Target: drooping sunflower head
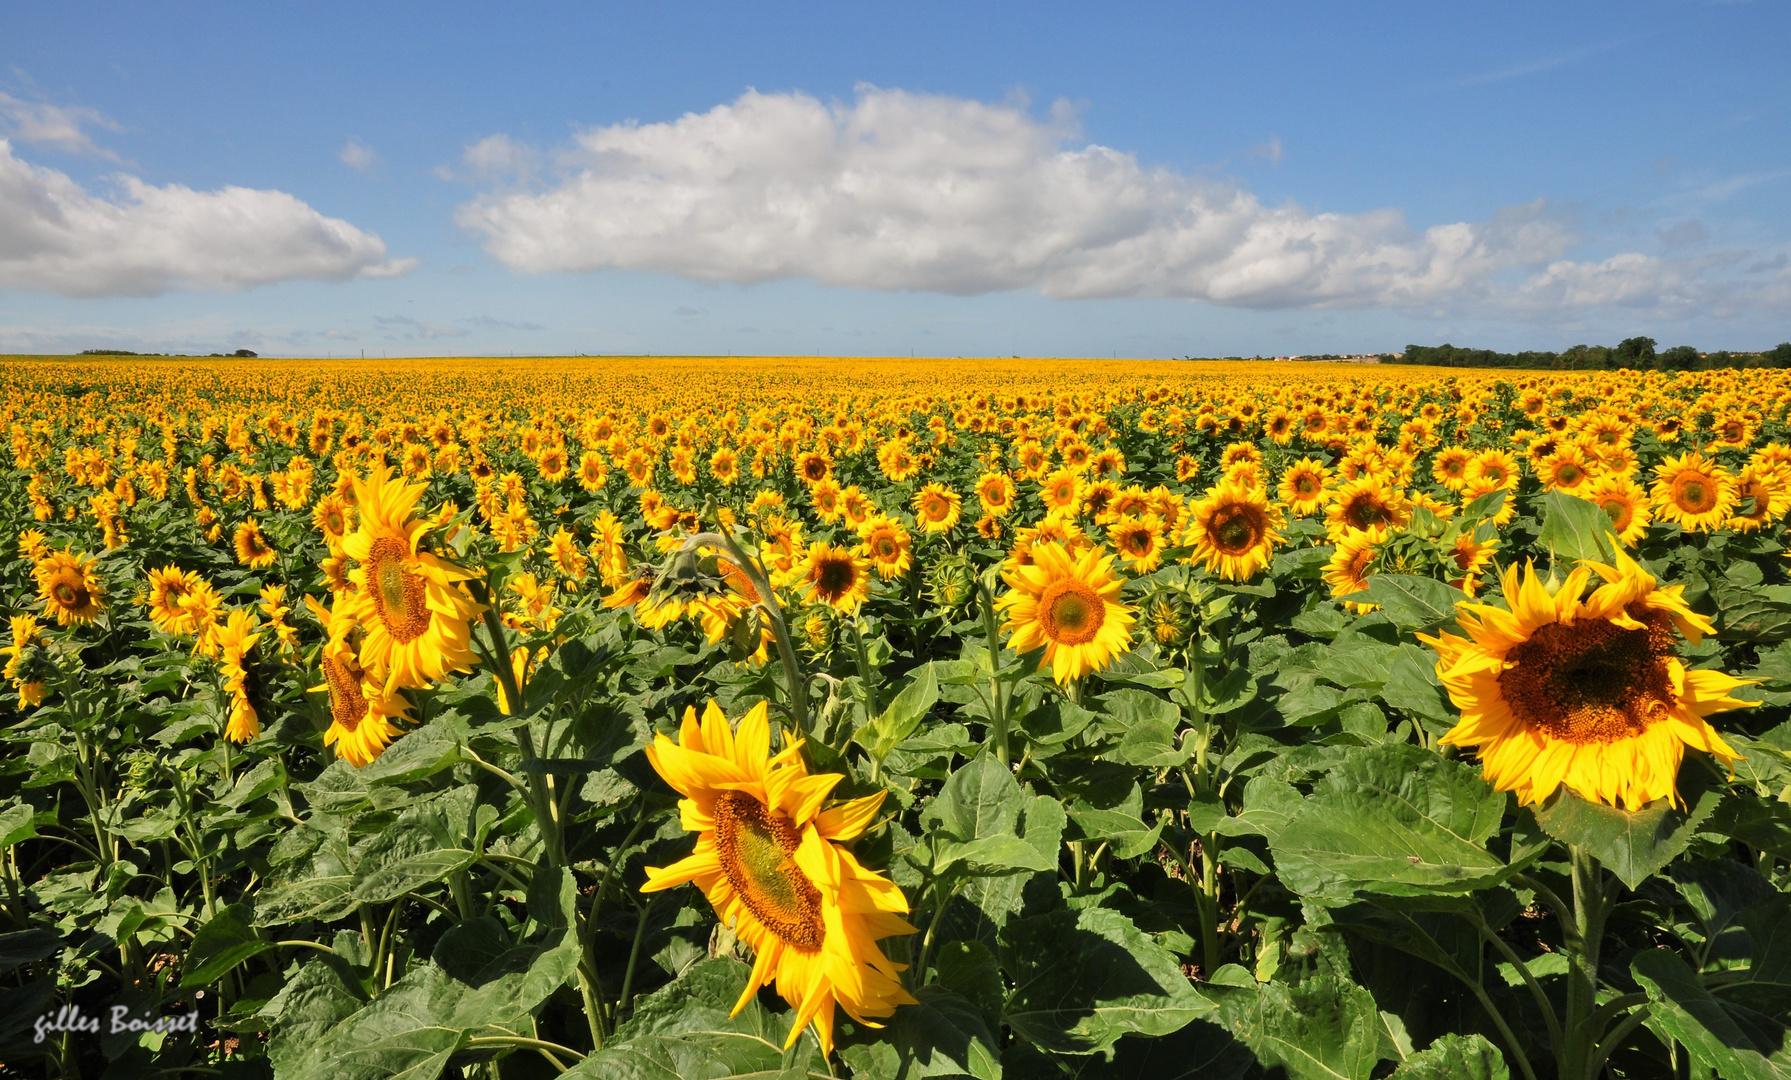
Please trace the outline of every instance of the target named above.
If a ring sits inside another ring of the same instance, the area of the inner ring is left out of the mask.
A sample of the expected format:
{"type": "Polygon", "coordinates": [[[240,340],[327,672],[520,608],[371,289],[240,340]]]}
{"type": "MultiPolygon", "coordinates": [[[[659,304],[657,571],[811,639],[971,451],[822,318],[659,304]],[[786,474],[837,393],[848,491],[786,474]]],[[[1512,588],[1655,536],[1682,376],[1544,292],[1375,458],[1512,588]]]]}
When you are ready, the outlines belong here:
{"type": "Polygon", "coordinates": [[[237,526],[233,536],[233,544],[238,562],[256,569],[272,566],[279,554],[262,533],[259,523],[253,518],[247,518],[237,526]]]}
{"type": "Polygon", "coordinates": [[[191,632],[193,623],[184,602],[198,582],[198,576],[173,565],[147,571],[150,588],[146,602],[152,623],[162,632],[177,635],[191,632]]]}
{"type": "Polygon", "coordinates": [[[658,892],[691,882],[704,892],[718,915],[756,955],[751,976],[734,1010],[738,1014],[763,984],[772,983],[796,1011],[786,1048],[813,1022],[824,1052],[830,1052],[836,1007],[859,1021],[890,1016],[898,1005],[914,1003],[897,978],[905,966],[888,961],[876,941],[916,931],[903,917],[908,906],[900,889],[878,872],[863,867],[845,846],[874,823],[883,793],[829,807],[827,802],[840,774],[808,774],[796,742],[771,755],[767,706],[755,705],[733,728],[712,701],[699,722],[695,708],[687,709],[676,743],[661,733],[647,749],[648,759],[660,776],[681,795],[680,820],[686,830],[699,833],[692,855],[668,867],[649,867],[643,891],[658,892]]]}
{"type": "Polygon", "coordinates": [[[106,609],[104,590],[98,579],[93,559],[81,554],[62,551],[51,553],[36,565],[34,574],[46,615],[53,616],[60,626],[82,625],[90,621],[106,609]]]}
{"type": "MultiPolygon", "coordinates": [[[[1370,530],[1349,533],[1339,540],[1323,574],[1323,578],[1329,586],[1332,597],[1340,599],[1366,590],[1368,577],[1379,547],[1389,536],[1388,530],[1379,527],[1370,530]]],[[[1359,612],[1373,610],[1376,605],[1364,604],[1356,601],[1344,600],[1346,607],[1359,612]]]]}
{"type": "Polygon", "coordinates": [[[1686,746],[1730,761],[1738,756],[1704,720],[1710,714],[1750,704],[1728,696],[1742,682],[1714,670],[1687,670],[1674,652],[1680,635],[1695,640],[1712,627],[1685,604],[1680,587],[1663,588],[1625,553],[1618,552],[1615,566],[1591,565],[1574,570],[1551,594],[1530,565],[1509,568],[1501,584],[1506,607],[1463,603],[1457,618],[1467,637],[1444,633],[1423,639],[1438,651],[1438,674],[1463,717],[1443,742],[1477,748],[1486,778],[1499,789],[1515,792],[1523,804],[1541,803],[1564,785],[1586,800],[1635,810],[1662,798],[1676,798],[1676,778],[1686,746]],[[1605,582],[1588,595],[1593,572],[1605,582]]]}
{"type": "Polygon", "coordinates": [[[1187,531],[1187,542],[1193,548],[1189,559],[1204,563],[1208,570],[1227,580],[1246,580],[1268,565],[1275,546],[1281,539],[1282,516],[1260,490],[1227,482],[1209,491],[1206,497],[1192,508],[1187,531]]]}
{"type": "Polygon", "coordinates": [[[341,638],[333,638],[325,644],[318,661],[325,681],[311,690],[328,692],[331,723],[323,738],[325,746],[333,746],[338,757],[359,769],[377,759],[401,731],[392,721],[408,718],[409,703],[400,693],[387,691],[382,673],[363,669],[353,649],[341,638]]]}
{"type": "Polygon", "coordinates": [[[1010,588],[997,604],[1007,614],[1004,629],[1011,633],[1010,646],[1022,653],[1043,647],[1040,669],[1049,664],[1059,685],[1110,665],[1115,656],[1130,649],[1133,610],[1118,599],[1125,580],[1112,572],[1113,556],[1094,548],[1077,557],[1054,541],[1030,546],[1031,566],[1012,566],[1003,574],[1010,588]]]}

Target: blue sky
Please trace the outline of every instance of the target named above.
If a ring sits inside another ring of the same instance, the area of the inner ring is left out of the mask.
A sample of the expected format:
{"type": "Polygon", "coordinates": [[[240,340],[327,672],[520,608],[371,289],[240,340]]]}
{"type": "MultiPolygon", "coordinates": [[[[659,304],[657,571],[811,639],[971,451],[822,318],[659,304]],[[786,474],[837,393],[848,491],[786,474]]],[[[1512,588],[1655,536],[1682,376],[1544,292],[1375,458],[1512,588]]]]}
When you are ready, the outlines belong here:
{"type": "Polygon", "coordinates": [[[1745,350],[1791,338],[1791,3],[1094,5],[11,4],[0,19],[0,351],[259,349],[265,355],[622,353],[1177,356],[1388,350],[1416,341],[1550,349],[1644,333],[1670,344],[1745,350]]]}

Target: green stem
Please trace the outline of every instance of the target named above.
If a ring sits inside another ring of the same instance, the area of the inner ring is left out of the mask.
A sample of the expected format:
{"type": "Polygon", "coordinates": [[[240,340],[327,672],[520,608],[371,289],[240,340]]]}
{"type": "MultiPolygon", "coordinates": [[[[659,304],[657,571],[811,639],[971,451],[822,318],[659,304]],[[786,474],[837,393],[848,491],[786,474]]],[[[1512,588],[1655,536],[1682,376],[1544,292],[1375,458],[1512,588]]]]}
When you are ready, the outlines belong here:
{"type": "Polygon", "coordinates": [[[575,1063],[584,1059],[586,1055],[557,1043],[521,1036],[505,1035],[503,1036],[481,1036],[468,1039],[464,1045],[469,1048],[510,1046],[544,1051],[556,1056],[562,1056],[572,1059],[575,1063]]]}
{"type": "Polygon", "coordinates": [[[1568,957],[1567,1002],[1562,1024],[1564,1039],[1556,1050],[1559,1076],[1566,1080],[1586,1077],[1604,1033],[1594,1022],[1597,1005],[1599,955],[1605,919],[1608,912],[1603,870],[1594,856],[1577,844],[1570,847],[1573,901],[1573,921],[1564,927],[1563,944],[1568,957]]]}
{"type": "Polygon", "coordinates": [[[1595,1080],[1609,1058],[1622,1044],[1633,1031],[1647,1020],[1651,1010],[1645,1007],[1637,1010],[1626,1017],[1599,1043],[1595,1050],[1584,1080],[1595,1080]]]}
{"type": "Polygon", "coordinates": [[[647,902],[641,906],[635,933],[628,958],[616,1011],[620,1016],[621,1010],[630,1006],[635,973],[650,914],[655,897],[649,897],[647,902]]]}
{"type": "Polygon", "coordinates": [[[875,720],[881,713],[878,692],[878,687],[871,669],[863,636],[863,628],[858,618],[854,617],[851,621],[855,651],[855,658],[859,676],[867,696],[867,710],[866,721],[875,720]]]}
{"type": "Polygon", "coordinates": [[[915,987],[923,985],[933,943],[951,901],[955,896],[960,886],[954,884],[949,891],[945,891],[944,883],[940,882],[935,889],[935,893],[944,892],[937,900],[936,907],[920,945],[920,952],[911,974],[915,987]]]}
{"type": "Polygon", "coordinates": [[[1500,938],[1477,912],[1469,920],[1485,940],[1490,943],[1515,967],[1522,977],[1546,1023],[1551,1047],[1556,1048],[1561,1047],[1563,1033],[1554,1009],[1542,987],[1528,966],[1504,940],[1500,938]]]}
{"type": "Polygon", "coordinates": [[[1217,839],[1215,834],[1207,834],[1201,838],[1201,870],[1198,889],[1202,913],[1201,924],[1204,965],[1206,976],[1210,979],[1219,966],[1219,954],[1218,931],[1219,909],[1214,848],[1217,839]]]}
{"type": "Polygon", "coordinates": [[[992,717],[991,736],[997,758],[1005,766],[1010,760],[1008,733],[1010,719],[1009,706],[1000,674],[1002,645],[1000,638],[992,588],[980,575],[977,582],[982,608],[982,619],[987,645],[990,672],[992,699],[990,704],[992,717]]]}

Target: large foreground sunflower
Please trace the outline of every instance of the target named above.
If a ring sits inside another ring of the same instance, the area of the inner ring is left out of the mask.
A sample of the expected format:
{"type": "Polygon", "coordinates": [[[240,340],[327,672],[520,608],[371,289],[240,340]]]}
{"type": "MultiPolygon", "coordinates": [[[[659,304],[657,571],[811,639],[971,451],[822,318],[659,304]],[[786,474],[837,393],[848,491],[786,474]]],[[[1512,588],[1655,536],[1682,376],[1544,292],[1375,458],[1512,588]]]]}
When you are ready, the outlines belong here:
{"type": "Polygon", "coordinates": [[[1676,777],[1687,745],[1729,762],[1739,757],[1703,718],[1710,714],[1750,704],[1727,696],[1741,681],[1713,670],[1688,670],[1673,653],[1678,634],[1694,642],[1713,627],[1684,604],[1681,586],[1663,588],[1625,553],[1617,552],[1615,567],[1594,564],[1574,570],[1552,595],[1529,566],[1509,568],[1501,585],[1509,610],[1481,604],[1461,604],[1458,619],[1468,638],[1445,633],[1423,639],[1438,651],[1437,672],[1463,716],[1442,742],[1477,748],[1486,779],[1500,790],[1515,791],[1521,804],[1541,803],[1564,785],[1586,800],[1634,810],[1661,798],[1676,798],[1676,777]],[[1587,596],[1593,570],[1606,582],[1587,596]]]}
{"type": "Polygon", "coordinates": [[[1007,616],[1004,629],[1011,633],[1010,645],[1018,654],[1044,647],[1040,668],[1049,665],[1059,685],[1110,665],[1115,656],[1130,649],[1133,608],[1118,602],[1124,579],[1112,572],[1113,557],[1093,548],[1076,557],[1057,542],[1044,542],[1030,548],[1031,565],[1017,566],[1003,573],[1010,589],[997,603],[1007,616]]]}
{"type": "Polygon", "coordinates": [[[354,480],[360,527],[343,540],[343,551],[360,564],[349,576],[356,589],[353,611],[364,632],[359,658],[363,667],[385,670],[391,688],[428,686],[449,671],[469,668],[478,661],[470,646],[470,621],[484,611],[456,585],[472,574],[421,548],[422,539],[434,523],[411,514],[425,485],[406,485],[381,464],[366,481],[354,480]]]}
{"type": "Polygon", "coordinates": [[[914,1000],[897,981],[905,965],[890,962],[875,942],[916,931],[902,916],[910,910],[901,889],[881,874],[863,867],[842,844],[859,836],[875,819],[883,793],[823,809],[841,774],[809,774],[794,742],[772,757],[766,704],[754,706],[732,731],[720,709],[710,701],[700,723],[694,708],[687,709],[677,743],[658,734],[646,754],[661,776],[685,797],[679,803],[682,826],[699,834],[693,854],[666,868],[648,868],[644,892],[660,891],[690,882],[702,889],[723,921],[756,953],[751,976],[733,1011],[738,1014],[761,986],[775,980],[778,993],[797,1011],[785,1047],[789,1048],[812,1021],[824,1052],[831,1053],[835,1007],[868,1027],[914,1000]]]}

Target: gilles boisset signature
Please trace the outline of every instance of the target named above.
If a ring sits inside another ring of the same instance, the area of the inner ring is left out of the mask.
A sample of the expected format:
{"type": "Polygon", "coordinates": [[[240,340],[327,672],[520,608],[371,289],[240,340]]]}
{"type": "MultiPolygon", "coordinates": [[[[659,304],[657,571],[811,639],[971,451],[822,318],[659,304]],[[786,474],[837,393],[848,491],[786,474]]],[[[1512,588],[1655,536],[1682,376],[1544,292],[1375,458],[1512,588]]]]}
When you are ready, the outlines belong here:
{"type": "MultiPolygon", "coordinates": [[[[198,1032],[199,1012],[197,1008],[183,1016],[152,1017],[145,1013],[142,1017],[130,1017],[130,1006],[118,1005],[110,1007],[109,1032],[113,1034],[155,1032],[198,1032]]],[[[44,1014],[36,1018],[34,1043],[43,1043],[47,1034],[64,1032],[95,1034],[102,1033],[102,1018],[96,1015],[85,1015],[78,1004],[64,1005],[53,1014],[44,1014]]]]}

